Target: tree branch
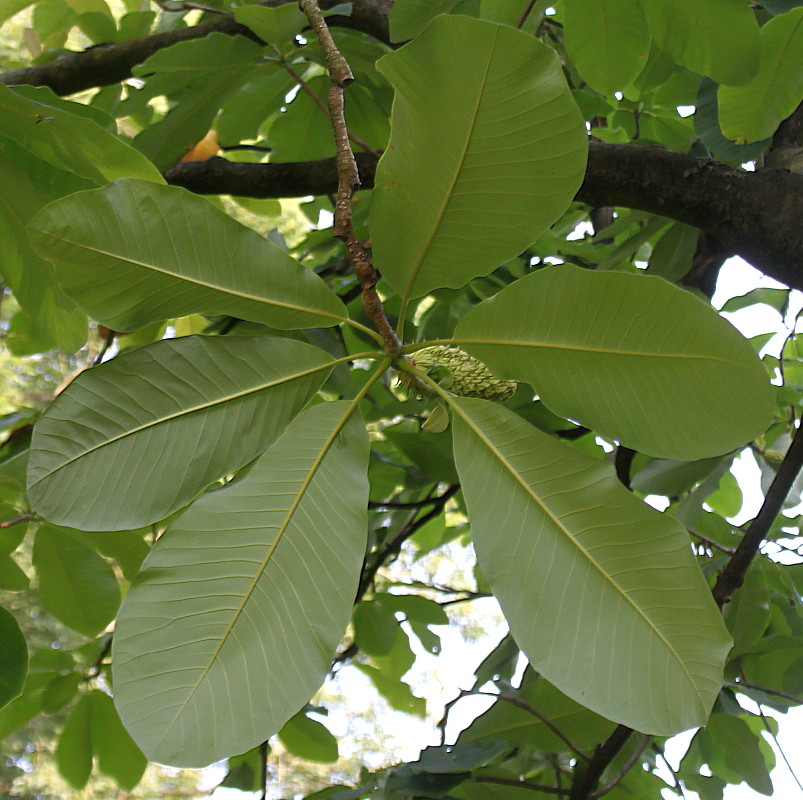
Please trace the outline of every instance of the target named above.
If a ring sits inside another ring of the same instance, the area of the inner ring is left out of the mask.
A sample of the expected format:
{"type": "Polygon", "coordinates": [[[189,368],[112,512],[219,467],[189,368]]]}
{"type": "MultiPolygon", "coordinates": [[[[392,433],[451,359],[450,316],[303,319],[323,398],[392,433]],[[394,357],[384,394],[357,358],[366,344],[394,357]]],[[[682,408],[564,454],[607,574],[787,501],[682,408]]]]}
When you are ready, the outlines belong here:
{"type": "MultiPolygon", "coordinates": [[[[645,146],[609,144],[591,141],[586,178],[575,199],[595,207],[616,206],[649,211],[701,229],[719,243],[719,255],[739,254],[754,266],[786,285],[803,290],[803,176],[783,169],[767,169],[757,172],[746,172],[714,161],[645,146]]],[[[233,164],[216,158],[203,162],[180,163],[166,173],[167,181],[200,194],[231,194],[268,198],[327,194],[337,186],[334,160],[285,164],[233,164]]],[[[363,189],[372,188],[377,156],[365,152],[357,155],[363,189]]]]}
{"type": "MultiPolygon", "coordinates": [[[[99,45],[83,51],[64,55],[44,64],[0,74],[0,81],[8,85],[21,85],[47,86],[60,95],[69,95],[92,88],[114,84],[132,77],[132,69],[157,51],[183,41],[205,37],[214,32],[232,35],[242,35],[260,42],[250,29],[237,23],[230,15],[220,15],[194,26],[151,35],[122,42],[99,45]]],[[[336,15],[329,18],[329,25],[348,28],[367,33],[389,44],[388,17],[391,0],[353,0],[351,16],[336,15]]],[[[261,0],[260,4],[269,7],[284,5],[292,0],[261,0]]],[[[320,0],[325,9],[336,5],[340,0],[320,0]]]]}
{"type": "Polygon", "coordinates": [[[719,575],[712,593],[720,609],[729,602],[733,594],[742,584],[749,567],[759,550],[761,543],[778,515],[791,488],[803,465],[803,425],[797,429],[791,445],[773,480],[757,515],[748,528],[731,559],[719,575]]]}
{"type": "Polygon", "coordinates": [[[599,746],[585,768],[575,769],[569,800],[587,800],[591,798],[599,780],[606,769],[634,732],[631,728],[619,725],[603,744],[599,746]]]}
{"type": "Polygon", "coordinates": [[[351,148],[345,116],[344,89],[354,80],[350,67],[335,43],[324,19],[317,0],[300,0],[301,7],[310,22],[325,56],[331,83],[328,94],[328,113],[335,141],[338,184],[334,210],[333,236],[340,239],[346,247],[349,260],[362,289],[362,305],[366,314],[372,321],[381,335],[385,351],[396,358],[401,352],[402,344],[388,319],[376,288],[379,276],[362,244],[355,236],[352,223],[352,195],[361,184],[358,166],[351,148]]]}

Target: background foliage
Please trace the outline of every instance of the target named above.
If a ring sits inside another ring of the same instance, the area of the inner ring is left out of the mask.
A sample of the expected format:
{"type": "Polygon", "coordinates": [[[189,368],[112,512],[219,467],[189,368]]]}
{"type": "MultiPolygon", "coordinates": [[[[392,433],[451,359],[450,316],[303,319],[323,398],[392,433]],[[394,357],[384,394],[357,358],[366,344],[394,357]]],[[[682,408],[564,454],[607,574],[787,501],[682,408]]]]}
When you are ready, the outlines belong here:
{"type": "Polygon", "coordinates": [[[803,438],[797,435],[803,388],[792,289],[802,289],[803,5],[792,0],[619,0],[602,4],[588,0],[369,0],[287,3],[0,0],[4,70],[0,84],[0,246],[3,413],[0,452],[0,740],[0,791],[13,797],[186,795],[198,792],[194,769],[218,762],[223,786],[266,796],[476,798],[721,796],[729,783],[772,795],[774,718],[803,702],[799,504],[803,438]],[[724,312],[764,304],[788,319],[780,354],[765,351],[769,335],[745,340],[709,303],[722,265],[736,253],[781,283],[728,300],[724,312]],[[486,653],[461,687],[428,665],[456,635],[486,653]],[[748,451],[763,470],[764,502],[755,518],[736,526],[743,499],[732,465],[748,451]],[[669,737],[699,727],[678,766],[663,755],[669,737]],[[473,722],[458,711],[472,695],[489,704],[473,722]]]}

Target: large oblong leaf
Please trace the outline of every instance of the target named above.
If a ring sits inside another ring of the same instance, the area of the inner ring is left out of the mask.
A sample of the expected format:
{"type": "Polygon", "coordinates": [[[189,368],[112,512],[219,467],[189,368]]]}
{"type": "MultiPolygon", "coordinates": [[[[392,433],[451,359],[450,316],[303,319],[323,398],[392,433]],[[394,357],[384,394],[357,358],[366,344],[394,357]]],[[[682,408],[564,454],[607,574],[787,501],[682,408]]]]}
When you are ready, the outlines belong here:
{"type": "Polygon", "coordinates": [[[724,454],[756,438],[770,424],[774,401],[769,379],[753,348],[734,328],[699,299],[657,277],[611,272],[600,273],[564,265],[541,270],[526,276],[471,310],[456,327],[455,341],[486,364],[497,377],[529,382],[548,408],[626,446],[657,457],[689,461],[724,454]]]}
{"type": "Polygon", "coordinates": [[[51,522],[84,530],[132,530],[166,517],[215,480],[253,460],[281,433],[287,424],[319,388],[330,372],[331,357],[316,348],[291,340],[256,337],[194,337],[166,340],[122,355],[81,375],[56,399],[34,428],[28,474],[28,494],[34,509],[51,522]]]}
{"type": "Polygon", "coordinates": [[[29,225],[32,242],[40,254],[54,262],[62,288],[100,322],[115,330],[130,331],[157,321],[193,314],[230,315],[282,329],[333,326],[348,317],[344,306],[319,277],[287,255],[281,248],[184,189],[134,180],[121,180],[101,189],[80,192],[46,206],[29,225]]]}
{"type": "Polygon", "coordinates": [[[402,297],[419,297],[438,287],[460,287],[476,276],[487,274],[508,259],[517,256],[566,210],[580,185],[586,166],[587,136],[584,123],[568,89],[556,54],[531,36],[509,27],[459,16],[437,17],[421,36],[397,52],[384,57],[376,66],[396,88],[390,144],[378,166],[371,211],[371,230],[377,267],[402,297]]]}
{"type": "Polygon", "coordinates": [[[3,643],[3,647],[0,653],[0,707],[4,706],[21,694],[27,673],[28,665],[28,655],[26,641],[13,615],[4,608],[0,607],[0,639],[3,643]]]}
{"type": "Polygon", "coordinates": [[[479,399],[454,398],[455,457],[468,508],[479,563],[503,609],[513,635],[535,669],[569,697],[607,718],[646,733],[666,736],[704,723],[719,690],[730,639],[689,546],[688,536],[674,519],[649,509],[619,484],[611,467],[540,432],[506,408],[479,399]]]}
{"type": "Polygon", "coordinates": [[[177,766],[201,767],[221,758],[248,750],[279,730],[310,698],[326,676],[333,652],[349,620],[366,544],[369,441],[353,404],[340,401],[316,405],[299,415],[281,439],[254,464],[246,477],[199,499],[161,537],[127,595],[117,623],[113,652],[115,700],[125,726],[150,759],[177,766]]]}

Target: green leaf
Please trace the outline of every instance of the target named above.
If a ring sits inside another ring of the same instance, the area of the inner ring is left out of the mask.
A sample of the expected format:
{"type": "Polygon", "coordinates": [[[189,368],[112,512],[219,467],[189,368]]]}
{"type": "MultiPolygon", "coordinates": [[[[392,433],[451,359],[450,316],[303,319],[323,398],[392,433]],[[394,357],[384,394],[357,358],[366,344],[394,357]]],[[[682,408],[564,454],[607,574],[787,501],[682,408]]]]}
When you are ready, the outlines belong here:
{"type": "Polygon", "coordinates": [[[789,304],[789,290],[766,287],[759,287],[744,294],[729,298],[721,308],[722,313],[732,313],[757,304],[764,304],[774,309],[784,317],[789,304]]]}
{"type": "Polygon", "coordinates": [[[668,497],[676,497],[689,491],[698,483],[710,475],[713,470],[722,461],[721,457],[697,461],[687,462],[668,459],[654,459],[636,473],[631,482],[631,488],[645,495],[656,494],[668,497]]]}
{"type": "Polygon", "coordinates": [[[91,727],[92,703],[90,695],[83,695],[73,708],[65,723],[58,741],[55,754],[59,771],[66,781],[75,789],[82,789],[87,783],[92,772],[93,760],[91,727]]]}
{"type": "Polygon", "coordinates": [[[257,792],[264,788],[263,764],[261,746],[239,755],[230,757],[228,761],[228,771],[220,786],[243,791],[257,792]]]}
{"type": "Polygon", "coordinates": [[[428,747],[422,751],[417,761],[410,764],[413,768],[421,771],[440,774],[456,773],[483,767],[509,749],[506,743],[498,741],[460,743],[452,745],[432,746],[428,747]]]}
{"type": "Polygon", "coordinates": [[[403,298],[420,297],[439,287],[460,287],[476,276],[485,275],[532,244],[568,207],[585,173],[587,136],[583,121],[566,84],[556,54],[529,35],[509,27],[463,17],[438,17],[417,40],[380,60],[377,67],[395,87],[391,141],[378,166],[371,210],[371,230],[377,268],[403,298]]]}
{"type": "Polygon", "coordinates": [[[478,561],[502,607],[514,638],[539,673],[570,697],[604,717],[648,733],[669,735],[704,723],[721,685],[722,667],[731,642],[690,549],[687,533],[674,521],[635,499],[617,480],[613,468],[538,431],[504,407],[476,399],[454,398],[455,456],[467,504],[478,561]]]}
{"type": "Polygon", "coordinates": [[[764,758],[759,748],[760,737],[755,735],[741,718],[729,714],[717,713],[712,714],[706,725],[706,732],[719,751],[721,757],[730,769],[745,780],[751,788],[763,795],[773,796],[773,785],[764,758]]]}
{"type": "Polygon", "coordinates": [[[122,789],[131,790],[139,783],[147,766],[147,760],[123,726],[111,697],[99,690],[93,690],[90,695],[92,705],[91,732],[93,750],[98,762],[99,771],[113,778],[122,789]]]}
{"type": "Polygon", "coordinates": [[[727,86],[719,87],[719,116],[723,134],[738,144],[758,141],[773,135],[781,121],[789,117],[803,99],[803,70],[799,67],[803,60],[803,8],[798,8],[770,20],[761,30],[761,59],[759,72],[749,83],[737,87],[727,86]]]}
{"type": "Polygon", "coordinates": [[[58,677],[58,673],[48,672],[32,673],[33,665],[32,661],[29,665],[29,673],[22,694],[14,699],[10,703],[0,710],[0,740],[22,727],[42,710],[42,698],[47,688],[54,678],[58,677]]]}
{"type": "Polygon", "coordinates": [[[0,0],[0,24],[4,23],[7,20],[32,4],[35,0],[0,0]]]}
{"type": "Polygon", "coordinates": [[[766,150],[770,142],[766,140],[749,144],[737,145],[724,136],[720,127],[718,105],[718,92],[719,86],[709,78],[705,77],[701,80],[695,105],[696,109],[693,116],[695,131],[706,148],[717,158],[733,165],[739,165],[755,160],[766,150]]]}
{"type": "Polygon", "coordinates": [[[68,674],[55,677],[48,685],[42,696],[42,712],[53,715],[74,699],[80,686],[84,685],[84,676],[78,672],[69,672],[68,674]]]}
{"type": "Polygon", "coordinates": [[[700,232],[695,228],[679,223],[674,223],[660,238],[653,249],[648,268],[648,274],[661,277],[670,282],[678,281],[686,275],[692,268],[692,261],[696,251],[700,232]]]}
{"type": "Polygon", "coordinates": [[[747,573],[744,583],[734,594],[732,600],[724,607],[723,616],[735,644],[730,658],[734,658],[742,653],[750,650],[751,646],[765,633],[770,622],[770,594],[765,574],[759,562],[754,562],[747,573]]]}
{"type": "Polygon", "coordinates": [[[256,5],[245,5],[234,9],[234,17],[237,22],[249,28],[266,43],[281,51],[293,45],[295,36],[300,33],[307,23],[306,17],[295,4],[288,3],[274,8],[268,8],[256,5]]]}
{"type": "Polygon", "coordinates": [[[476,307],[457,326],[454,341],[485,363],[498,378],[523,380],[532,385],[546,406],[561,416],[582,422],[600,435],[656,457],[695,460],[729,452],[762,434],[770,422],[774,395],[765,370],[749,342],[698,298],[658,278],[625,273],[588,271],[564,265],[540,270],[523,278],[476,307]]]}
{"type": "Polygon", "coordinates": [[[28,653],[25,639],[14,616],[4,608],[0,607],[0,640],[4,644],[0,650],[0,707],[4,706],[22,693],[28,669],[28,653]]]}
{"type": "Polygon", "coordinates": [[[429,625],[449,625],[448,615],[440,604],[424,596],[411,594],[407,595],[402,594],[382,593],[376,596],[376,600],[392,610],[402,612],[409,621],[417,621],[429,625]]]}
{"type": "Polygon", "coordinates": [[[760,39],[759,27],[752,9],[741,0],[707,0],[703,3],[693,0],[640,0],[655,44],[678,64],[720,83],[729,84],[745,84],[759,71],[760,39]]]}
{"type": "Polygon", "coordinates": [[[329,356],[315,347],[291,340],[256,337],[214,337],[195,336],[161,341],[126,353],[78,376],[47,410],[34,429],[29,466],[28,487],[30,502],[46,520],[73,528],[101,531],[135,529],[164,518],[190,500],[213,481],[243,466],[264,451],[322,384],[331,369],[329,356]]]}
{"type": "Polygon", "coordinates": [[[606,96],[629,87],[645,66],[650,50],[650,35],[648,25],[637,0],[607,0],[601,3],[596,0],[566,0],[564,13],[565,41],[567,54],[573,61],[581,77],[594,89],[606,96]]]}
{"type": "Polygon", "coordinates": [[[201,498],[169,527],[156,545],[128,594],[118,619],[113,648],[115,700],[126,727],[150,759],[178,766],[201,766],[253,747],[273,734],[317,691],[329,668],[333,652],[348,622],[366,545],[368,437],[351,404],[341,401],[316,405],[301,414],[243,478],[201,498]]]}
{"type": "Polygon", "coordinates": [[[393,612],[383,604],[373,601],[363,601],[358,604],[354,611],[353,618],[355,641],[359,648],[369,655],[381,656],[390,654],[399,631],[399,625],[393,612]]]}
{"type": "Polygon", "coordinates": [[[287,750],[297,757],[320,763],[334,763],[339,757],[337,740],[324,724],[309,717],[302,711],[291,718],[279,731],[279,738],[287,750]]]}
{"type": "MultiPolygon", "coordinates": [[[[527,670],[523,679],[521,689],[513,693],[506,691],[502,693],[514,697],[537,711],[580,748],[591,749],[613,732],[614,724],[569,698],[545,679],[527,670]]],[[[459,742],[469,742],[489,739],[501,740],[514,747],[526,745],[537,751],[556,752],[570,752],[566,742],[559,738],[547,724],[524,708],[504,700],[498,700],[484,713],[478,717],[460,734],[459,742]]]]}
{"type": "MultiPolygon", "coordinates": [[[[272,149],[272,157],[281,162],[294,162],[334,157],[335,149],[331,126],[328,117],[316,103],[304,92],[299,92],[284,112],[279,115],[271,125],[268,136],[272,149]]],[[[329,85],[329,77],[320,76],[309,79],[308,84],[311,91],[325,104],[329,85]]]]}
{"type": "Polygon", "coordinates": [[[118,181],[102,189],[79,193],[49,205],[31,222],[32,241],[41,255],[54,261],[62,287],[98,321],[115,330],[130,331],[154,322],[190,314],[229,315],[283,329],[332,326],[348,317],[344,306],[319,277],[299,264],[277,246],[215,208],[206,200],[177,187],[159,186],[141,181],[118,181]]]}
{"type": "Polygon", "coordinates": [[[61,169],[66,170],[99,184],[122,177],[140,178],[160,184],[164,182],[156,167],[132,147],[81,112],[71,113],[63,109],[63,100],[57,105],[29,99],[0,83],[0,134],[16,141],[34,155],[61,169]]]}
{"type": "Polygon", "coordinates": [[[26,574],[19,566],[14,559],[9,556],[0,556],[0,589],[8,591],[23,591],[29,587],[29,580],[26,574]]]}
{"type": "Polygon", "coordinates": [[[176,92],[176,103],[160,121],[148,126],[136,136],[134,143],[160,170],[165,170],[180,160],[208,131],[219,109],[248,79],[256,74],[263,48],[244,36],[230,36],[216,31],[206,37],[178,43],[158,51],[135,69],[133,74],[146,76],[155,73],[157,78],[166,74],[172,77],[185,76],[186,85],[176,92]]]}
{"type": "Polygon", "coordinates": [[[418,36],[430,23],[437,15],[450,13],[460,4],[461,0],[397,0],[392,5],[389,18],[390,36],[392,42],[405,42],[418,36]]]}
{"type": "Polygon", "coordinates": [[[64,529],[66,533],[86,546],[96,550],[100,555],[115,560],[127,581],[131,581],[135,578],[144,559],[150,551],[150,547],[144,539],[141,531],[111,531],[95,532],[64,529]]]}
{"type": "Polygon", "coordinates": [[[399,678],[388,674],[381,669],[365,664],[355,664],[354,666],[369,678],[377,690],[393,709],[404,713],[417,715],[423,718],[426,714],[426,700],[413,694],[410,686],[399,678]]]}
{"type": "Polygon", "coordinates": [[[55,617],[72,629],[87,636],[94,636],[103,631],[115,615],[120,603],[120,592],[116,577],[105,560],[67,535],[52,526],[44,524],[36,533],[33,550],[33,561],[39,581],[39,596],[43,606],[55,617]]]}
{"type": "Polygon", "coordinates": [[[32,326],[32,333],[46,337],[46,346],[55,346],[70,352],[79,349],[86,340],[87,324],[86,315],[60,290],[52,266],[32,249],[25,226],[40,209],[63,190],[67,192],[87,187],[84,181],[65,179],[61,176],[73,175],[54,168],[48,163],[35,157],[11,140],[0,138],[0,180],[5,185],[14,187],[13,197],[9,192],[0,194],[0,255],[4,282],[13,292],[21,307],[28,313],[32,326]]]}

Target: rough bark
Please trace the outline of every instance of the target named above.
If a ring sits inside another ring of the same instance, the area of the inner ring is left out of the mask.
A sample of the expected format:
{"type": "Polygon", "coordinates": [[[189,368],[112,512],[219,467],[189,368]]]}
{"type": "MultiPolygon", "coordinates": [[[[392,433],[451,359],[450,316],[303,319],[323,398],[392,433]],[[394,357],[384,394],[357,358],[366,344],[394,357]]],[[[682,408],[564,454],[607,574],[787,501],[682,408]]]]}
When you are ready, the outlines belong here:
{"type": "MultiPolygon", "coordinates": [[[[697,227],[713,237],[728,254],[736,254],[781,282],[803,290],[803,176],[783,169],[766,169],[759,172],[748,172],[708,159],[674,153],[659,148],[591,142],[586,178],[575,199],[595,207],[614,206],[644,210],[697,227]]],[[[334,160],[285,164],[233,164],[220,159],[176,165],[166,175],[169,182],[202,194],[235,194],[254,197],[281,197],[328,194],[336,190],[337,178],[334,160]]],[[[364,188],[372,187],[377,156],[357,154],[364,188]]]]}
{"type": "MultiPolygon", "coordinates": [[[[238,34],[260,41],[249,29],[239,24],[229,15],[219,15],[208,19],[195,26],[161,33],[117,43],[99,45],[80,52],[63,55],[50,62],[32,67],[13,71],[0,75],[0,80],[7,85],[21,85],[47,86],[62,97],[92,88],[114,84],[132,77],[132,69],[157,51],[183,41],[206,37],[214,31],[233,36],[238,34]]],[[[351,16],[330,16],[328,24],[361,31],[385,42],[389,41],[388,20],[390,0],[355,0],[351,16]]],[[[262,0],[261,4],[273,7],[284,4],[288,0],[262,0]]],[[[321,4],[324,8],[336,5],[339,0],[325,0],[321,4]]]]}

